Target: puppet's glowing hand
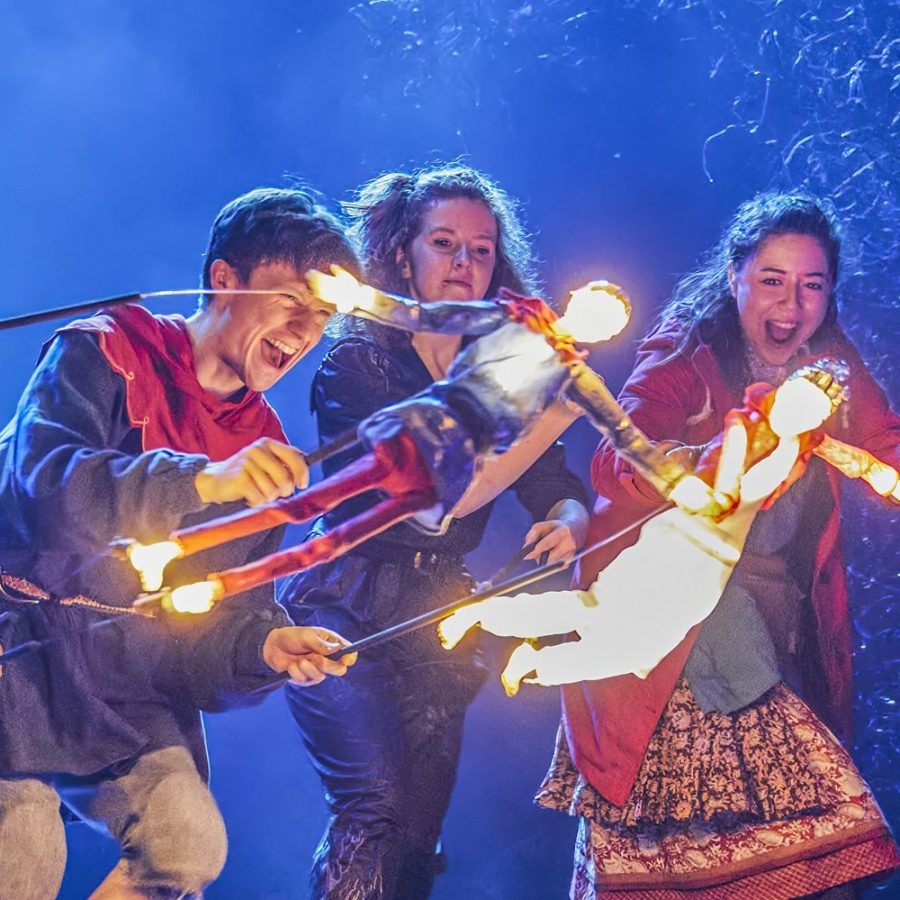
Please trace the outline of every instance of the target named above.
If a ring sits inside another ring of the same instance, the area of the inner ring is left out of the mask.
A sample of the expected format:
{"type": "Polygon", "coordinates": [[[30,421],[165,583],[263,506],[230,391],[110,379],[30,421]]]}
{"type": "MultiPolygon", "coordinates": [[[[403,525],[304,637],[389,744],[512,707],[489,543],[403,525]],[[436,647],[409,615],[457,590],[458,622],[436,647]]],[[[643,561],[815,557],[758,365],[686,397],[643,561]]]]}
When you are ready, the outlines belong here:
{"type": "Polygon", "coordinates": [[[267,636],[262,649],[263,659],[274,672],[287,674],[293,682],[301,686],[310,686],[320,683],[327,676],[342,676],[347,673],[347,668],[356,662],[357,654],[350,654],[335,658],[331,656],[349,643],[337,633],[318,627],[291,626],[273,629],[267,636]]]}
{"type": "Polygon", "coordinates": [[[241,500],[245,501],[251,506],[259,506],[291,495],[296,488],[305,488],[309,481],[308,469],[302,453],[294,447],[269,438],[261,438],[225,460],[209,464],[195,476],[195,487],[203,503],[224,503],[241,500]]]}

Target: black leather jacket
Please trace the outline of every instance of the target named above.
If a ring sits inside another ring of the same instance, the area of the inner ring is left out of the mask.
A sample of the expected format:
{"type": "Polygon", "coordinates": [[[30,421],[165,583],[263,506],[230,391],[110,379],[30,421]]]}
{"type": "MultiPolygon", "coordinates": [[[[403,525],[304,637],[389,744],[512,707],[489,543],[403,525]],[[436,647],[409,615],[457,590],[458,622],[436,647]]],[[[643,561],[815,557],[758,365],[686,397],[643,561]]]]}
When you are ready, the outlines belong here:
{"type": "MultiPolygon", "coordinates": [[[[382,407],[402,401],[432,384],[432,377],[412,346],[410,335],[380,326],[367,324],[363,332],[343,337],[328,351],[313,380],[310,405],[317,418],[321,442],[325,443],[355,428],[358,423],[382,407]]],[[[556,502],[573,498],[587,507],[587,496],[581,481],[566,465],[563,446],[557,441],[510,487],[534,521],[542,521],[556,502]]],[[[488,504],[464,518],[454,520],[446,534],[437,537],[426,535],[404,523],[392,528],[377,539],[380,543],[397,543],[442,556],[462,557],[480,544],[493,504],[488,504]]],[[[326,519],[330,525],[372,504],[372,497],[364,495],[345,504],[326,519]]],[[[326,475],[343,466],[362,452],[356,447],[324,463],[326,475]]]]}

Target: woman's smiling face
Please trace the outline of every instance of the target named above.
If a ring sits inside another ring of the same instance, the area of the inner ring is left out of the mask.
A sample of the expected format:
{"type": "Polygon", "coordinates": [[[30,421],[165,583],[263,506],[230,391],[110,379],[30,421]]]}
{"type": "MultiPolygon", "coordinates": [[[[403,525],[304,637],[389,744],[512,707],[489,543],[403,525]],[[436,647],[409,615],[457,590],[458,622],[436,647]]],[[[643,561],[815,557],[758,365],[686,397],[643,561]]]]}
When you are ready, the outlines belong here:
{"type": "Polygon", "coordinates": [[[770,237],[764,240],[753,255],[746,259],[739,269],[729,268],[729,282],[737,303],[742,329],[752,350],[764,363],[775,366],[785,365],[813,335],[825,319],[832,292],[832,276],[825,251],[815,238],[800,234],[784,234],[770,237]]]}

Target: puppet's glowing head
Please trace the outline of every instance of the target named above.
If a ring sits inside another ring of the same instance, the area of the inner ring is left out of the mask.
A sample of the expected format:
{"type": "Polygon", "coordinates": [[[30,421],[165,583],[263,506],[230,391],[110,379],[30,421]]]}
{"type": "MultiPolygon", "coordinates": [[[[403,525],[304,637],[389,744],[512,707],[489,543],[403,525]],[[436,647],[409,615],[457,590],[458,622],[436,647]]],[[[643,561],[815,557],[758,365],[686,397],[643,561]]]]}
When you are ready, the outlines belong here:
{"type": "Polygon", "coordinates": [[[572,292],[569,303],[565,312],[556,323],[557,328],[569,333],[578,343],[597,343],[609,340],[621,332],[629,321],[631,310],[630,300],[621,288],[604,280],[592,281],[572,292]]]}

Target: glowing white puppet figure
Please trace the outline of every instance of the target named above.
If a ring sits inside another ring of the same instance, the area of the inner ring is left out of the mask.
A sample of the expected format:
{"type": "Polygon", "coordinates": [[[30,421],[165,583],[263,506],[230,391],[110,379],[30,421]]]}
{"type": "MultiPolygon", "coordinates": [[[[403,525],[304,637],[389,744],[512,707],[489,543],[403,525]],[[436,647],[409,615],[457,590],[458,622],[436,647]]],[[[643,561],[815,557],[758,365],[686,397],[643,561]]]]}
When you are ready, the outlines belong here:
{"type": "Polygon", "coordinates": [[[689,630],[712,613],[737,562],[757,512],[787,480],[798,461],[822,436],[809,434],[827,419],[842,399],[838,384],[818,369],[800,371],[776,390],[759,384],[747,391],[748,410],[735,410],[727,417],[721,445],[715,452],[713,491],[729,511],[719,517],[692,509],[692,487],[705,504],[709,488],[693,475],[681,481],[670,497],[679,505],[658,514],[645,525],[636,544],[622,552],[599,576],[590,589],[500,596],[461,608],[437,625],[443,645],[451,649],[475,624],[497,635],[530,638],[576,632],[580,640],[537,649],[527,642],[516,647],[500,678],[511,697],[522,682],[555,685],[631,673],[644,678],[684,637],[689,630]]]}

